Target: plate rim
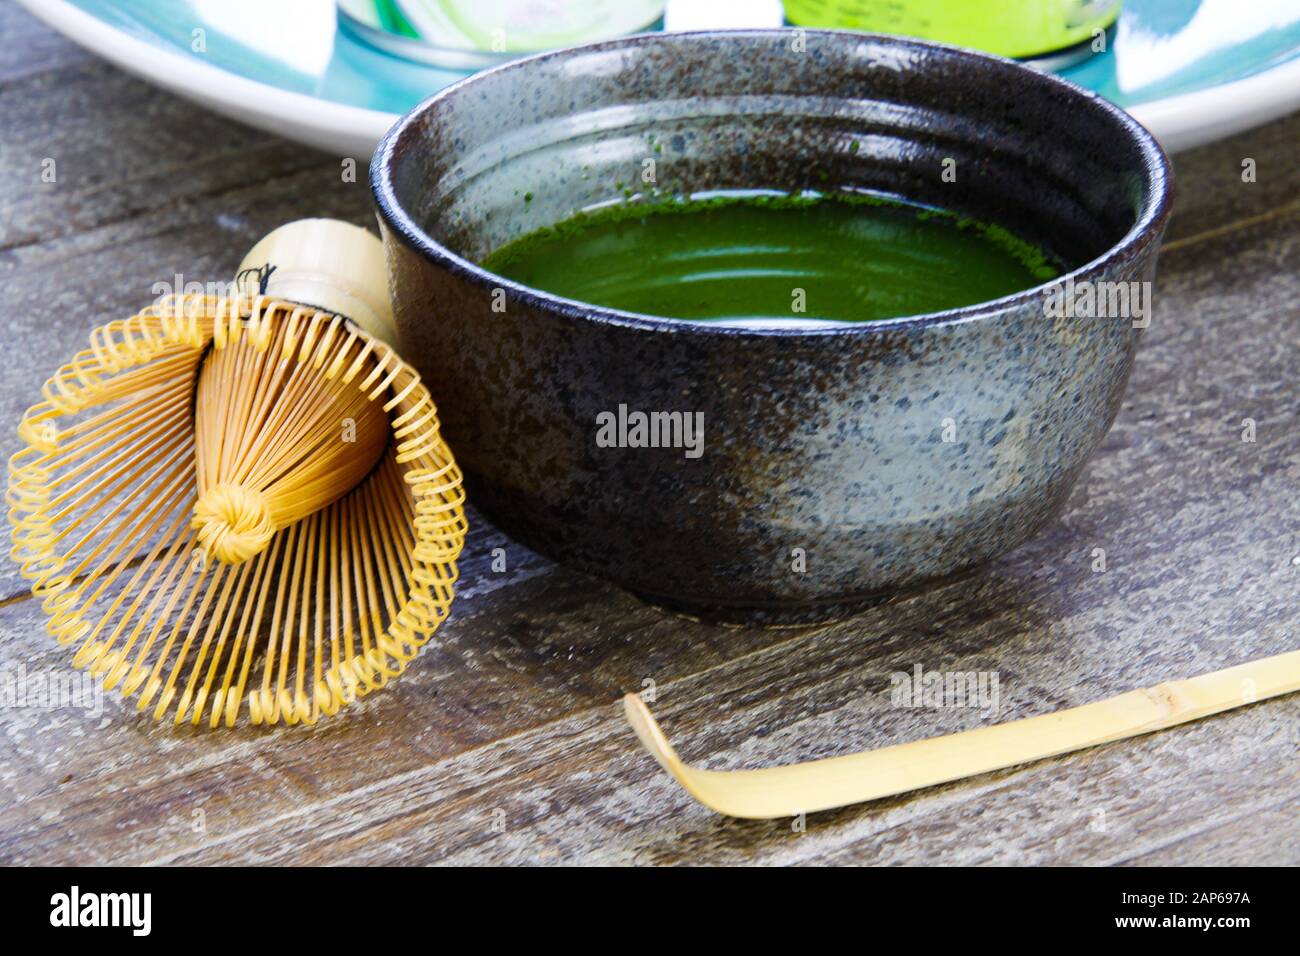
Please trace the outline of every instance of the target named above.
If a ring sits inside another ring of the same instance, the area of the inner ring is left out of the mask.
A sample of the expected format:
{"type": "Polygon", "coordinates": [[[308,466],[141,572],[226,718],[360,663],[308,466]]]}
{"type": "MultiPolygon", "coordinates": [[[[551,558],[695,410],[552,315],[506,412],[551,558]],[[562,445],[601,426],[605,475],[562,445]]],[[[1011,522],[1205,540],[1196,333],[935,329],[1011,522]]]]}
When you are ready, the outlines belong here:
{"type": "MultiPolygon", "coordinates": [[[[245,123],[337,154],[370,156],[385,132],[397,122],[401,114],[359,107],[285,89],[185,55],[131,35],[66,0],[16,0],[23,9],[84,48],[137,77],[245,123]]],[[[1284,115],[1300,107],[1300,55],[1263,71],[1223,84],[1122,108],[1145,126],[1170,154],[1209,143],[1284,115]]]]}
{"type": "Polygon", "coordinates": [[[126,72],[187,99],[196,100],[231,117],[275,133],[293,127],[305,141],[334,153],[342,136],[359,145],[373,137],[372,146],[350,151],[368,154],[399,115],[350,105],[278,87],[148,42],[119,29],[66,0],[16,0],[19,6],[69,39],[126,72]]]}

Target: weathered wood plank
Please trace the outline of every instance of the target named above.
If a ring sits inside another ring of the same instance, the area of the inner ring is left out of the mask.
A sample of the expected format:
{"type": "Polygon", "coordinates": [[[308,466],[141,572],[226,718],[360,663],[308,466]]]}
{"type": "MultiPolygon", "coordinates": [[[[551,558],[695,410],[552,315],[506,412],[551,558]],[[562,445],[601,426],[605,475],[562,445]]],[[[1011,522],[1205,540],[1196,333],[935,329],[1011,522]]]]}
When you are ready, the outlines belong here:
{"type": "Polygon", "coordinates": [[[1295,163],[1289,158],[1300,138],[1300,113],[1288,117],[1232,138],[1174,157],[1176,197],[1175,209],[1166,238],[1173,246],[1195,241],[1217,230],[1233,229],[1243,222],[1265,217],[1296,216],[1300,211],[1295,163]],[[1253,181],[1244,179],[1246,160],[1254,160],[1253,181]]]}
{"type": "Polygon", "coordinates": [[[0,45],[0,89],[7,83],[39,73],[56,73],[67,66],[92,59],[91,55],[49,29],[45,25],[9,0],[0,4],[0,37],[4,37],[4,43],[0,45]]]}
{"type": "Polygon", "coordinates": [[[1293,836],[1300,805],[1293,796],[1276,807],[1245,810],[1237,817],[1123,862],[1127,865],[1208,866],[1294,866],[1296,857],[1293,836]]]}

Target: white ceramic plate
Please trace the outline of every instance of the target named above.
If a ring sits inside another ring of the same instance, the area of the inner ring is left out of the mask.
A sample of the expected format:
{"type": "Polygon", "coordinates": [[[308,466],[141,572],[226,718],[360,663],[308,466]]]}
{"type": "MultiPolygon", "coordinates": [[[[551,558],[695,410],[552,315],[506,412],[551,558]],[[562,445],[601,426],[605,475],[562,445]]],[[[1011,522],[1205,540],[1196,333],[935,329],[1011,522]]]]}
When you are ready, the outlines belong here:
{"type": "MultiPolygon", "coordinates": [[[[342,155],[366,156],[399,114],[464,74],[396,59],[339,30],[333,0],[19,0],[28,10],[76,42],[137,76],[248,124],[342,155]]],[[[1171,152],[1189,148],[1247,129],[1300,108],[1300,3],[1295,0],[1127,0],[1110,49],[1061,74],[1112,99],[1144,123],[1171,152]]],[[[670,0],[664,24],[670,29],[779,25],[782,16],[776,0],[670,0]]]]}

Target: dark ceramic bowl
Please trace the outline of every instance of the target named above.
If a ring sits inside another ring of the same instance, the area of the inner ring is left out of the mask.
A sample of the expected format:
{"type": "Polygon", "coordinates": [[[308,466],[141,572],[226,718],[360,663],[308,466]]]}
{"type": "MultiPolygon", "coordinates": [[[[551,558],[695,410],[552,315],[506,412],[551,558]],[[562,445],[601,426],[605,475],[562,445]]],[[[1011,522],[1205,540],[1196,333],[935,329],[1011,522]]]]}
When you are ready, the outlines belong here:
{"type": "Polygon", "coordinates": [[[1161,149],[1136,121],[1094,94],[1005,60],[919,42],[849,33],[756,31],[639,36],[546,54],[480,74],[428,99],[389,131],[371,164],[403,354],[426,376],[476,506],[508,533],[537,551],[616,582],[656,603],[715,619],[786,624],[841,615],[890,591],[983,563],[1017,546],[1055,515],[1120,408],[1143,318],[1051,318],[1043,287],[972,307],[867,324],[810,329],[736,329],[636,315],[563,299],[497,277],[474,264],[514,238],[640,187],[644,159],[655,158],[659,189],[675,193],[748,188],[880,191],[947,208],[1006,227],[1072,266],[1075,284],[1151,281],[1170,204],[1170,170],[1161,149]],[[629,410],[701,412],[705,430],[702,456],[689,458],[681,448],[609,448],[598,445],[598,415],[629,410]]]}

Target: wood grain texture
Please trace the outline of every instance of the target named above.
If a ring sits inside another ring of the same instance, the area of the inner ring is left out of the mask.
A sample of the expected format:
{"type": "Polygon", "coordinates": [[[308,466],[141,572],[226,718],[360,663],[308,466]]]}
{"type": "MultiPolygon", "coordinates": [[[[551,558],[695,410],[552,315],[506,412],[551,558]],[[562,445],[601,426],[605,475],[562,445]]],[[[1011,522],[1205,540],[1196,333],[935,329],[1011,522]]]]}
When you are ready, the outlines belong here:
{"type": "MultiPolygon", "coordinates": [[[[615,702],[653,680],[656,713],[686,759],[719,769],[804,759],[973,727],[986,718],[973,709],[911,710],[889,706],[890,673],[923,668],[997,673],[1001,719],[1014,719],[1294,648],[1300,636],[1300,217],[1294,117],[1176,159],[1180,195],[1156,290],[1156,306],[1121,414],[1058,521],[1020,550],[965,578],[898,599],[853,619],[817,628],[758,631],[710,626],[665,614],[517,546],[474,513],[457,602],[439,641],[395,685],[316,729],[216,732],[162,729],[109,696],[98,714],[76,708],[0,707],[0,863],[1063,863],[1300,864],[1300,698],[1283,698],[1159,734],[807,819],[803,833],[786,821],[727,821],[694,804],[640,751],[615,702]],[[1256,159],[1258,182],[1241,183],[1241,160],[1256,159]],[[507,571],[492,571],[492,549],[505,548],[507,571]],[[1256,442],[1242,442],[1242,419],[1256,420],[1256,442]],[[1096,547],[1106,549],[1107,571],[1091,570],[1096,547]]],[[[314,214],[372,223],[364,175],[344,183],[338,160],[233,124],[130,78],[60,40],[6,0],[0,0],[0,47],[0,299],[9,347],[0,351],[0,419],[14,424],[53,367],[82,345],[89,328],[147,305],[155,282],[224,280],[251,243],[279,222],[314,214]],[[41,183],[41,159],[56,159],[58,183],[41,183]]],[[[69,674],[66,653],[43,633],[40,612],[9,562],[0,566],[0,673],[69,674]]],[[[18,446],[9,427],[0,434],[5,456],[18,446]]]]}

